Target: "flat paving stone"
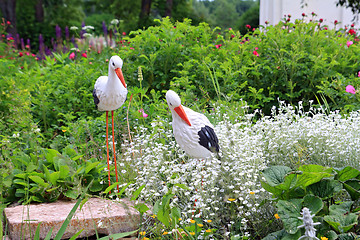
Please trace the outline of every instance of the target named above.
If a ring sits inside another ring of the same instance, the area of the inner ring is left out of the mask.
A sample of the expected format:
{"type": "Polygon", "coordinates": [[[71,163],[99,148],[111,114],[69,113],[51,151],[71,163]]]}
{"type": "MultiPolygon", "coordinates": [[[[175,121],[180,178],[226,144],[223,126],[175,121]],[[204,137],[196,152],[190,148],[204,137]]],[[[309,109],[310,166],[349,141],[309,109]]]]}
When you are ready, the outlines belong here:
{"type": "MultiPolygon", "coordinates": [[[[77,237],[86,237],[91,236],[97,233],[108,235],[118,233],[133,231],[137,229],[140,222],[140,216],[137,210],[133,208],[134,202],[127,199],[122,199],[118,202],[99,198],[90,198],[80,209],[78,208],[70,222],[62,239],[70,238],[83,228],[83,232],[77,237]]],[[[22,240],[33,239],[37,226],[41,221],[40,230],[40,239],[44,239],[53,226],[51,237],[53,240],[67,216],[77,201],[58,201],[53,203],[31,204],[5,208],[4,212],[8,226],[8,237],[12,240],[22,240]]]]}

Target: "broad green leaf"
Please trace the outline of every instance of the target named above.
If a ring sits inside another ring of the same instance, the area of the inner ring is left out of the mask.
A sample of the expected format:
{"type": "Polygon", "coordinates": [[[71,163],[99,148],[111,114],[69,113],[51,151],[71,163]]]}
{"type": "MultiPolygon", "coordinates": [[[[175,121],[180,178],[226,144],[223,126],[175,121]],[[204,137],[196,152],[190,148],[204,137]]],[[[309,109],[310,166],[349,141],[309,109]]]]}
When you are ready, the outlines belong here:
{"type": "Polygon", "coordinates": [[[319,165],[310,164],[308,165],[303,165],[299,167],[299,171],[306,172],[327,173],[331,174],[333,171],[333,169],[328,167],[326,167],[319,165]]]}
{"type": "Polygon", "coordinates": [[[50,163],[54,163],[54,158],[59,155],[61,154],[56,150],[52,149],[46,149],[45,152],[45,156],[46,160],[50,163]]]}
{"type": "Polygon", "coordinates": [[[134,206],[140,213],[144,213],[149,210],[149,207],[144,203],[141,203],[137,204],[134,206]]]}
{"type": "Polygon", "coordinates": [[[169,227],[170,225],[170,210],[165,208],[160,208],[158,212],[157,213],[157,219],[162,222],[165,226],[169,227]]]}
{"type": "Polygon", "coordinates": [[[328,177],[332,176],[331,175],[330,173],[322,172],[304,172],[301,174],[297,175],[296,185],[294,186],[299,187],[300,187],[304,189],[308,186],[315,183],[320,181],[322,179],[328,177]]]}
{"type": "Polygon", "coordinates": [[[345,182],[347,183],[343,183],[343,185],[344,187],[351,197],[352,200],[355,201],[359,199],[360,197],[360,184],[359,180],[349,180],[345,182]]]}
{"type": "Polygon", "coordinates": [[[94,180],[92,185],[89,187],[91,188],[89,188],[91,192],[98,192],[102,190],[103,186],[103,184],[100,184],[100,182],[96,180],[94,180]]]}
{"type": "Polygon", "coordinates": [[[346,181],[355,178],[360,175],[360,171],[352,167],[348,166],[337,172],[336,179],[340,181],[346,181]]]}
{"type": "Polygon", "coordinates": [[[339,215],[341,214],[333,215],[328,215],[324,217],[324,220],[339,233],[345,233],[349,231],[354,225],[358,223],[357,219],[357,215],[354,213],[350,213],[346,215],[339,215]]]}
{"type": "Polygon", "coordinates": [[[323,202],[319,197],[311,195],[306,195],[303,199],[303,206],[301,207],[306,207],[310,210],[312,214],[317,214],[321,209],[322,211],[323,206],[324,206],[323,202]]]}
{"type": "Polygon", "coordinates": [[[45,188],[50,184],[46,183],[45,182],[41,177],[32,175],[28,177],[30,178],[30,179],[41,186],[45,188]]]}
{"type": "Polygon", "coordinates": [[[59,180],[60,176],[60,172],[55,172],[51,173],[48,180],[55,186],[56,184],[57,186],[57,181],[59,180]]]}
{"type": "Polygon", "coordinates": [[[59,169],[60,174],[59,178],[60,176],[60,179],[67,179],[65,178],[69,177],[69,171],[70,173],[69,166],[65,165],[61,165],[59,169]]]}
{"type": "Polygon", "coordinates": [[[265,177],[267,184],[269,184],[271,186],[275,186],[284,182],[284,179],[287,174],[292,171],[291,168],[284,166],[273,166],[266,169],[262,172],[264,177],[265,177]]]}
{"type": "Polygon", "coordinates": [[[307,187],[314,195],[319,197],[323,199],[331,198],[332,197],[337,193],[342,190],[342,185],[339,181],[327,179],[323,179],[318,182],[314,183],[307,187]]]}
{"type": "Polygon", "coordinates": [[[302,225],[302,220],[299,219],[301,216],[300,212],[302,207],[302,199],[292,199],[287,201],[283,200],[279,200],[279,201],[276,205],[278,209],[278,213],[280,217],[280,218],[283,222],[285,230],[290,234],[295,234],[298,230],[298,226],[302,225]]]}
{"type": "Polygon", "coordinates": [[[92,169],[96,168],[96,166],[101,162],[94,162],[89,164],[88,164],[85,169],[85,174],[88,174],[92,169]]]}

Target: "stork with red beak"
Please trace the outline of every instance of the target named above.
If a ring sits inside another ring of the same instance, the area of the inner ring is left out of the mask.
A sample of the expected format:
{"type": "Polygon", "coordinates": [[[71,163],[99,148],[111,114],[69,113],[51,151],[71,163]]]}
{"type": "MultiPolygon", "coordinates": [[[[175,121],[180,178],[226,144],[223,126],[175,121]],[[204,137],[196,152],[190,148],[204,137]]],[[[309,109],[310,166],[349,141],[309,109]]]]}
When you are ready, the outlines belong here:
{"type": "MultiPolygon", "coordinates": [[[[115,165],[116,180],[118,183],[118,176],[116,158],[115,148],[114,127],[114,111],[122,106],[126,99],[127,95],[127,90],[125,81],[123,75],[122,71],[123,61],[119,56],[112,56],[109,61],[108,76],[100,76],[95,83],[93,92],[94,102],[98,110],[102,111],[106,111],[106,136],[107,154],[108,174],[109,186],[111,185],[110,180],[110,163],[109,156],[108,133],[108,112],[111,111],[112,119],[112,135],[114,163],[115,165]]],[[[119,188],[117,185],[117,189],[119,192],[119,188]]]]}
{"type": "Polygon", "coordinates": [[[181,105],[181,99],[174,91],[170,90],[166,94],[166,98],[167,102],[172,114],[172,121],[173,133],[175,137],[176,141],[180,146],[190,157],[199,158],[206,158],[210,157],[213,152],[218,154],[219,148],[218,139],[214,131],[214,127],[213,126],[205,115],[201,114],[181,105]]]}

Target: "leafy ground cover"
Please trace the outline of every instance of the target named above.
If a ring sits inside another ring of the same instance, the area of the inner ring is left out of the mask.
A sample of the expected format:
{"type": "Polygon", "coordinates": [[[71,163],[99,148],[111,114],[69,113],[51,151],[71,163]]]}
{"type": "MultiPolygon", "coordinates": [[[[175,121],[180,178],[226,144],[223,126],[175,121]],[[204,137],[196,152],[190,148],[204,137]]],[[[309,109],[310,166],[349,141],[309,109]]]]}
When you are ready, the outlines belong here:
{"type": "Polygon", "coordinates": [[[145,221],[139,228],[140,239],[224,239],[295,239],[316,231],[318,239],[355,239],[359,233],[358,222],[360,188],[359,145],[360,138],[358,104],[359,93],[358,40],[356,30],[352,27],[331,30],[313,15],[299,19],[292,23],[287,19],[275,26],[264,26],[258,29],[249,28],[248,34],[242,36],[231,29],[224,30],[210,28],[206,23],[194,26],[188,21],[172,23],[169,19],[160,20],[157,26],[133,32],[128,36],[118,35],[110,42],[89,36],[76,42],[60,41],[70,51],[32,52],[28,49],[14,49],[12,40],[3,36],[0,43],[1,61],[0,130],[1,151],[0,160],[0,197],[4,204],[55,201],[59,199],[76,199],[85,191],[90,195],[98,195],[115,199],[125,197],[143,201],[153,206],[153,215],[146,217],[147,206],[139,202],[137,208],[143,216],[157,221],[145,221]],[[116,111],[116,137],[121,191],[117,194],[113,186],[107,186],[105,137],[105,116],[94,108],[91,89],[98,76],[107,74],[107,62],[110,56],[116,54],[124,59],[123,71],[129,90],[129,96],[122,108],[116,111]],[[170,114],[164,101],[164,91],[170,88],[176,90],[186,106],[206,114],[215,126],[221,147],[221,160],[215,157],[205,161],[188,158],[177,145],[171,133],[170,114]],[[315,222],[321,223],[305,229],[299,228],[304,222],[304,206],[311,210],[315,222]]]}

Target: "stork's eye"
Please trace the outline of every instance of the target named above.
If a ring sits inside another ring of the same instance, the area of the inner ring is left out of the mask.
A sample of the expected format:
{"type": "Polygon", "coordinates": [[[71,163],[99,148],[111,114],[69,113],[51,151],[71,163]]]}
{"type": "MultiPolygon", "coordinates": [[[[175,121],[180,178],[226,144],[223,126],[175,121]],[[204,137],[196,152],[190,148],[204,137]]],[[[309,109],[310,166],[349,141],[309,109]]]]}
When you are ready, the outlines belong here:
{"type": "Polygon", "coordinates": [[[171,107],[172,105],[172,103],[168,103],[170,104],[171,107]]]}
{"type": "Polygon", "coordinates": [[[115,63],[113,61],[112,65],[115,66],[115,63]]]}

